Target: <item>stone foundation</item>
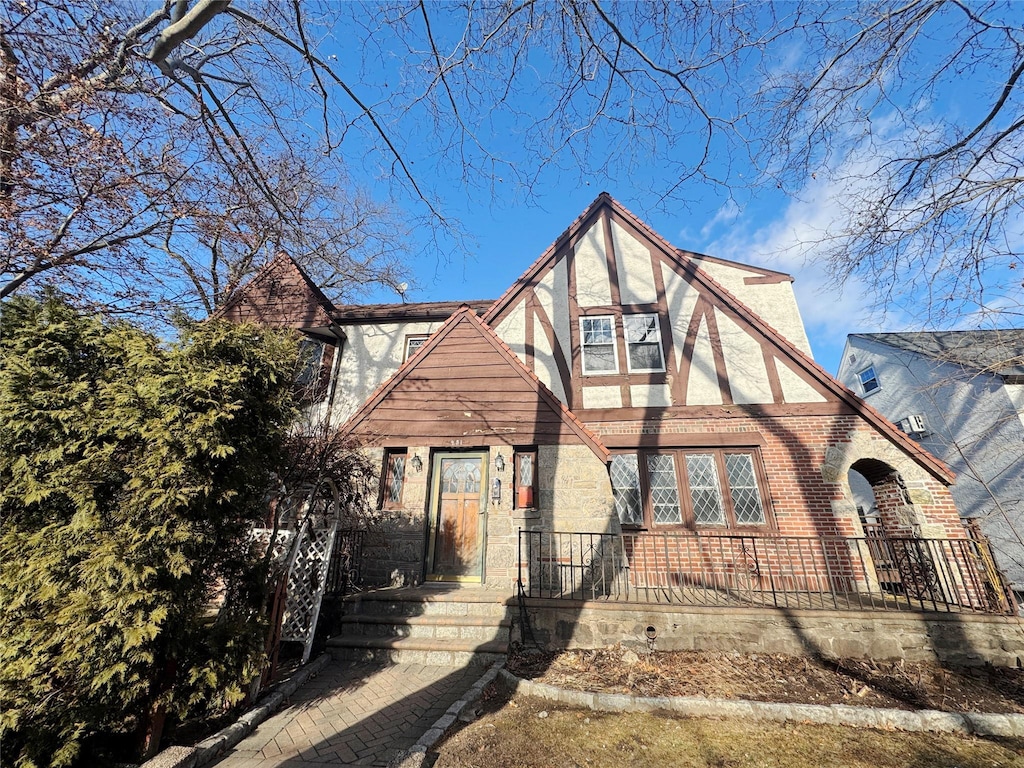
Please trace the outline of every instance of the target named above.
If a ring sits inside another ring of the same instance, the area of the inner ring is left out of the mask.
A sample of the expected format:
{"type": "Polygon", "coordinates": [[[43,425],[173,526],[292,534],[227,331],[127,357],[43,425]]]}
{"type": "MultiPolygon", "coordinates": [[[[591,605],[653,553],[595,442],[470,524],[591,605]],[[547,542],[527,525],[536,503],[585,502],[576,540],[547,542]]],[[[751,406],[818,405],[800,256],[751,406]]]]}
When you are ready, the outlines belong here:
{"type": "Polygon", "coordinates": [[[616,644],[647,649],[646,628],[652,626],[657,631],[655,646],[658,651],[683,650],[735,651],[739,653],[775,653],[791,655],[814,655],[830,658],[864,658],[880,660],[934,661],[951,666],[983,666],[1018,667],[1024,665],[1024,622],[1015,617],[935,613],[894,613],[727,608],[699,608],[678,606],[621,604],[528,598],[527,609],[534,637],[547,648],[598,648],[616,644]]]}

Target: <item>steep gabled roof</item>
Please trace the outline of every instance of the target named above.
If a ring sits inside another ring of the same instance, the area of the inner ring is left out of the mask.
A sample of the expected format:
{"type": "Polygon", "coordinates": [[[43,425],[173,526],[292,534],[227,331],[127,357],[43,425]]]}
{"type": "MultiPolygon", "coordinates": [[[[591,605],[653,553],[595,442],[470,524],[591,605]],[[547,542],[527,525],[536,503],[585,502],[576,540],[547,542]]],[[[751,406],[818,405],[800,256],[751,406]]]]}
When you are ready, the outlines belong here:
{"type": "Polygon", "coordinates": [[[258,272],[255,276],[238,289],[214,315],[238,322],[254,322],[271,327],[302,328],[320,328],[332,325],[331,314],[334,308],[332,303],[310,277],[288,254],[281,252],[258,272]]]}
{"type": "MultiPolygon", "coordinates": [[[[705,293],[737,322],[763,338],[781,358],[787,361],[821,389],[857,413],[892,442],[908,453],[925,469],[942,482],[951,483],[954,477],[950,469],[908,437],[880,413],[835,379],[808,355],[796,347],[698,265],[706,256],[676,248],[634,214],[615,200],[605,191],[595,200],[486,312],[482,320],[493,324],[526,287],[536,282],[570,243],[582,233],[605,207],[610,209],[646,236],[651,244],[658,249],[665,260],[686,274],[692,283],[705,293]]],[[[760,269],[736,264],[745,269],[760,269]]],[[[771,274],[787,277],[780,273],[766,273],[771,274]]]]}
{"type": "MultiPolygon", "coordinates": [[[[680,251],[608,193],[603,191],[555,240],[493,304],[483,316],[484,321],[490,324],[511,304],[522,290],[536,280],[546,268],[552,264],[565,246],[586,229],[588,224],[606,207],[610,209],[632,224],[644,234],[668,256],[673,257],[680,251]]],[[[713,261],[756,273],[773,281],[792,281],[792,277],[785,273],[687,251],[690,258],[713,261]]]]}
{"type": "Polygon", "coordinates": [[[851,337],[863,338],[940,361],[952,363],[982,372],[1008,376],[1024,376],[1024,329],[1003,329],[999,330],[985,330],[851,334],[851,337]]]}
{"type": "Polygon", "coordinates": [[[393,437],[407,444],[423,430],[431,437],[465,441],[462,445],[502,443],[542,444],[562,443],[567,437],[587,446],[606,464],[610,454],[595,433],[588,429],[535,375],[525,367],[512,350],[478,318],[472,308],[465,304],[361,406],[342,427],[343,431],[385,441],[393,437]]]}

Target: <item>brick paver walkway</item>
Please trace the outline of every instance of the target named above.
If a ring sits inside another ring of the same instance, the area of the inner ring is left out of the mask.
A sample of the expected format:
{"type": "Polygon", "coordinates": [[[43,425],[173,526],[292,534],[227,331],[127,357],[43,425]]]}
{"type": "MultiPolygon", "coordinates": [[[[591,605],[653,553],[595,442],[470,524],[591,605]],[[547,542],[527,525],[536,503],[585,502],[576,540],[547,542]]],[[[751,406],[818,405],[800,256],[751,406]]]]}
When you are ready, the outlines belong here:
{"type": "Polygon", "coordinates": [[[384,766],[401,750],[408,749],[485,671],[486,667],[457,668],[404,664],[333,662],[293,694],[290,706],[267,720],[216,764],[219,768],[301,768],[315,766],[384,766]]]}

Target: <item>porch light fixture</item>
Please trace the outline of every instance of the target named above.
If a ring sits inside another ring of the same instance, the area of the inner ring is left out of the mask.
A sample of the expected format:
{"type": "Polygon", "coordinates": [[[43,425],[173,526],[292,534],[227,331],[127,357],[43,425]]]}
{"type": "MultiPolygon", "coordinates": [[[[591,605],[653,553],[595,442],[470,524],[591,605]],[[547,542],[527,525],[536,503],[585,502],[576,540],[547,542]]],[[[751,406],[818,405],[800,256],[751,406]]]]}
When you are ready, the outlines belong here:
{"type": "Polygon", "coordinates": [[[418,454],[414,454],[411,460],[411,465],[413,469],[416,473],[420,473],[423,468],[423,463],[421,458],[418,454]]]}
{"type": "Polygon", "coordinates": [[[505,462],[503,456],[499,451],[495,459],[495,466],[498,472],[503,472],[505,468],[505,462]]]}

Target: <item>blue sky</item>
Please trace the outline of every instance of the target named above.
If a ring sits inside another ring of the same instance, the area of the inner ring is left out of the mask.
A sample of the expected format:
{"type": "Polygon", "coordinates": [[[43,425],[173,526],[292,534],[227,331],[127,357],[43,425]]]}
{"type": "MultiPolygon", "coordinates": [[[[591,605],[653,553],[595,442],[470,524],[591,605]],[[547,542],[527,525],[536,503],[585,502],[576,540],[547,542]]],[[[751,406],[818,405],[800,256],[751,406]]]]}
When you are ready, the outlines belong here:
{"type": "MultiPolygon", "coordinates": [[[[794,288],[816,360],[831,373],[837,371],[846,333],[879,331],[893,324],[867,311],[856,282],[841,290],[829,286],[826,272],[799,248],[820,218],[829,216],[831,202],[828,197],[808,202],[780,199],[751,202],[745,206],[711,197],[704,203],[696,202],[672,211],[659,208],[650,193],[644,190],[645,181],[634,174],[629,180],[598,178],[567,189],[552,181],[553,190],[541,194],[528,203],[517,202],[515,189],[506,196],[494,195],[485,205],[475,200],[471,190],[463,196],[451,191],[451,208],[473,240],[468,251],[441,258],[428,251],[412,261],[415,286],[409,293],[409,300],[418,301],[497,298],[603,190],[608,192],[677,247],[787,272],[795,277],[794,288]]],[[[399,297],[376,292],[373,300],[394,301],[399,297]]]]}
{"type": "MultiPolygon", "coordinates": [[[[347,137],[346,157],[353,178],[406,210],[414,245],[409,301],[497,298],[602,190],[608,192],[676,246],[793,274],[796,295],[816,360],[835,373],[847,333],[921,329],[914,295],[882,313],[870,310],[872,286],[855,277],[836,287],[818,245],[850,216],[845,204],[852,199],[874,200],[879,164],[923,141],[940,140],[950,121],[969,124],[988,109],[987,93],[1002,86],[1002,60],[996,56],[970,68],[936,67],[945,77],[932,86],[921,76],[965,33],[956,9],[935,14],[926,36],[898,74],[881,72],[877,90],[868,88],[861,101],[846,103],[848,135],[828,135],[828,148],[813,147],[807,178],[789,177],[786,193],[749,161],[766,135],[756,120],[771,119],[771,113],[756,113],[735,132],[715,132],[701,173],[690,174],[704,155],[701,115],[673,80],[657,82],[646,92],[612,77],[603,86],[600,59],[562,60],[564,49],[517,27],[508,32],[525,53],[512,61],[501,46],[474,59],[474,66],[451,68],[447,91],[432,81],[433,58],[416,7],[398,5],[404,24],[382,23],[383,4],[350,5],[352,25],[334,29],[322,43],[377,114],[409,168],[443,215],[456,221],[468,237],[457,240],[422,224],[423,206],[412,195],[392,157],[370,138],[347,137]],[[452,117],[451,104],[459,103],[458,119],[452,117]],[[552,124],[537,116],[558,115],[552,124]],[[591,111],[603,97],[604,111],[591,111]]],[[[829,54],[806,47],[807,37],[789,36],[765,55],[722,63],[700,23],[692,28],[673,28],[670,38],[651,36],[648,44],[669,62],[716,61],[705,70],[688,70],[688,84],[714,114],[733,115],[750,108],[749,97],[779,72],[829,54]]],[[[430,4],[432,39],[441,57],[459,59],[465,22],[456,5],[430,4]]],[[[1019,280],[1005,269],[991,277],[996,302],[1006,290],[1020,302],[1019,280]]],[[[1015,26],[1024,26],[1024,14],[1012,5],[1002,8],[1015,26]]],[[[1024,247],[1024,231],[1006,233],[1012,250],[1024,247]]],[[[398,295],[376,290],[366,301],[395,301],[398,295]]],[[[882,290],[904,285],[903,277],[890,275],[882,290]]],[[[970,326],[974,307],[952,321],[970,326]]],[[[559,18],[536,33],[557,35],[559,18]]],[[[782,2],[772,9],[783,16],[796,7],[782,2]]],[[[840,16],[855,6],[839,3],[835,8],[840,16]]],[[[846,19],[846,31],[855,30],[859,21],[846,19]]],[[[924,269],[915,276],[931,289],[924,269]]],[[[556,7],[539,3],[539,15],[556,7]]],[[[1007,47],[1000,37],[991,49],[1007,47]]],[[[633,6],[615,5],[624,14],[633,6]]],[[[757,15],[770,6],[754,6],[757,15]]]]}

